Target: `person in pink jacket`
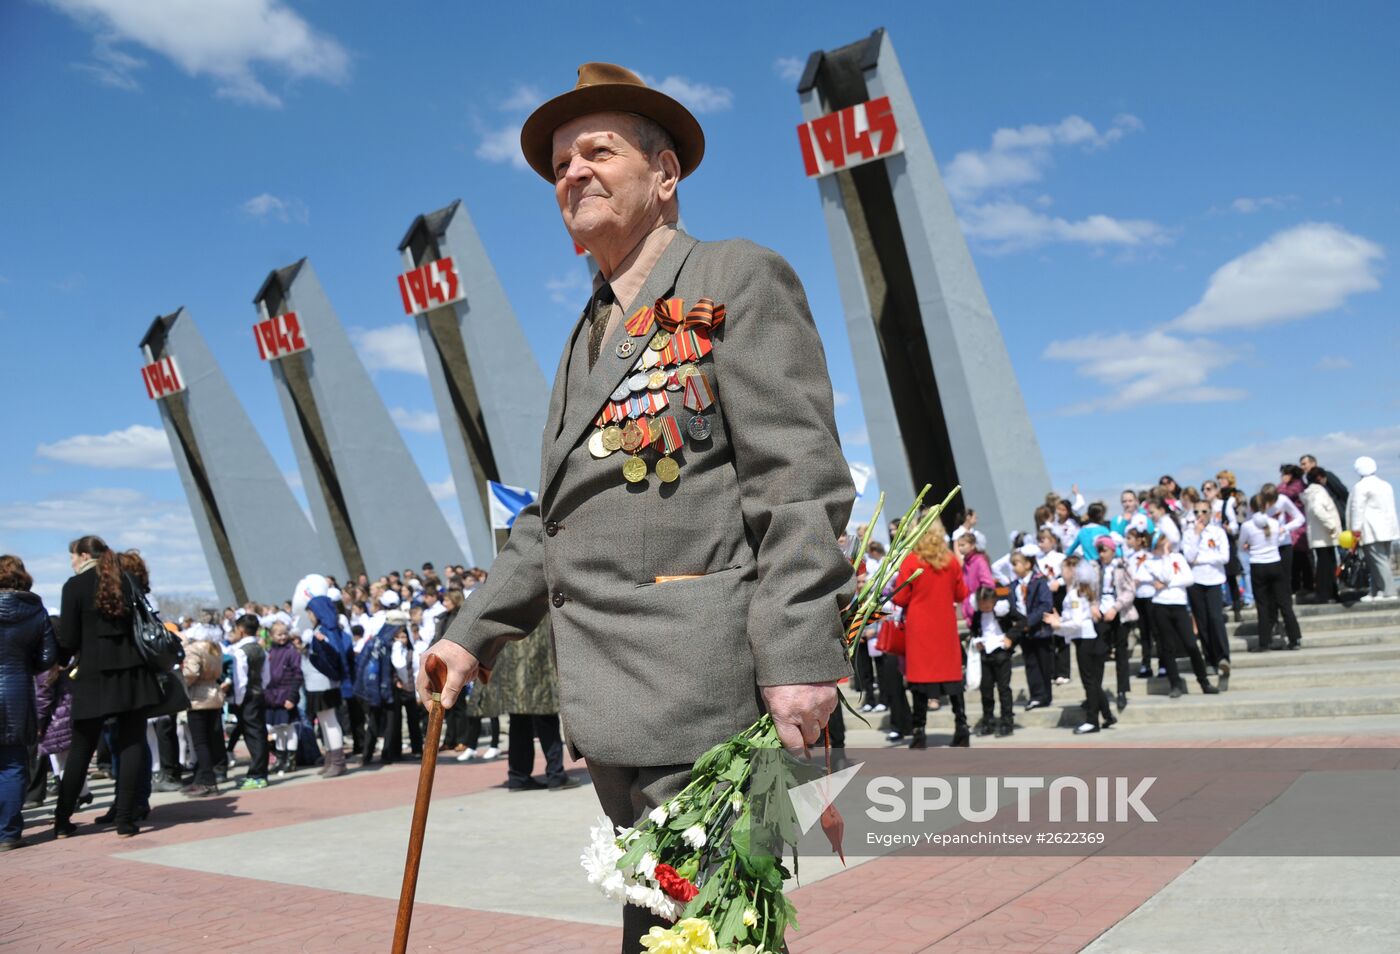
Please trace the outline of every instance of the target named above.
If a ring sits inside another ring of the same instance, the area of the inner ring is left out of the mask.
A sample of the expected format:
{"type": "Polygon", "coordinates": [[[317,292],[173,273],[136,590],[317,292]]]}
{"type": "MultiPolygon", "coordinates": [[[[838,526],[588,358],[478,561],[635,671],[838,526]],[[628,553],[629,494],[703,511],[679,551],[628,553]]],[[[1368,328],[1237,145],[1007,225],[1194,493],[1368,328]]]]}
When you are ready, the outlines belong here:
{"type": "Polygon", "coordinates": [[[974,534],[968,533],[958,537],[955,543],[956,552],[962,563],[962,570],[968,593],[962,605],[963,618],[971,625],[972,617],[977,613],[976,594],[982,588],[995,588],[997,584],[987,556],[979,547],[974,534]]]}

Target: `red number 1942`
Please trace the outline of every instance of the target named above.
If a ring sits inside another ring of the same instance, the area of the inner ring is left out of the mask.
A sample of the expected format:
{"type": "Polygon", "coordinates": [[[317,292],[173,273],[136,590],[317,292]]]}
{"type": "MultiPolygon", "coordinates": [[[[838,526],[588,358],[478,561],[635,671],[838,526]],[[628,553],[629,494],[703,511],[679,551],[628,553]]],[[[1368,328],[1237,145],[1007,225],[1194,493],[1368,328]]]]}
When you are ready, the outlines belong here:
{"type": "Polygon", "coordinates": [[[819,177],[895,154],[903,151],[902,137],[888,97],[886,96],[830,113],[798,126],[797,130],[807,177],[819,177]]]}

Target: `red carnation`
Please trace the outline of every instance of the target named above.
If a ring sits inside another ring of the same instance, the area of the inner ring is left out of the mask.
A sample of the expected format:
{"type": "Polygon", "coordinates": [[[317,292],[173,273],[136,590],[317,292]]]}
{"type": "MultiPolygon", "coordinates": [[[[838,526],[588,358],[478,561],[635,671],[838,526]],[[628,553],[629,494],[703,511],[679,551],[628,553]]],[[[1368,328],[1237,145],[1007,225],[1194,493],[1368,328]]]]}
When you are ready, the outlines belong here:
{"type": "Polygon", "coordinates": [[[688,902],[698,894],[698,888],[691,882],[682,876],[672,867],[663,863],[658,863],[655,868],[654,877],[661,889],[672,898],[683,903],[688,902]]]}

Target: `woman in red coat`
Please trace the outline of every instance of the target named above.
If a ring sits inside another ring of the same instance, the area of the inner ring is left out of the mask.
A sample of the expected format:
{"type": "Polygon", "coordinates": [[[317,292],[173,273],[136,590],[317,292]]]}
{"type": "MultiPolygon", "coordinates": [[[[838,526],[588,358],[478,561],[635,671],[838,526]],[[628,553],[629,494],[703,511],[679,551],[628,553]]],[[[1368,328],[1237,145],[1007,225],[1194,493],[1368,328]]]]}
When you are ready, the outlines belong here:
{"type": "Polygon", "coordinates": [[[901,565],[895,585],[900,588],[918,570],[923,570],[909,586],[896,590],[894,602],[905,609],[904,623],[906,638],[906,679],[913,699],[911,748],[926,748],[927,702],[930,696],[949,695],[955,719],[955,732],[951,746],[969,746],[970,735],[964,702],[963,650],[957,628],[956,608],[968,595],[961,565],[948,548],[944,526],[936,520],[901,565]]]}

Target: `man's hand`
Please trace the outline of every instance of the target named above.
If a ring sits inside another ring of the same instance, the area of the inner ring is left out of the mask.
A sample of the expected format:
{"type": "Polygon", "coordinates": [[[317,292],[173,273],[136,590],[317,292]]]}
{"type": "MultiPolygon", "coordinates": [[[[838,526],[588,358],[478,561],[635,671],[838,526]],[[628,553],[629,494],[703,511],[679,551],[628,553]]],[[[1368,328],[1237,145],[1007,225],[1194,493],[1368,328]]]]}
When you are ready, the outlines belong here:
{"type": "MultiPolygon", "coordinates": [[[[479,661],[470,651],[444,638],[428,649],[423,658],[438,656],[446,663],[448,675],[441,693],[441,704],[444,709],[451,709],[465,686],[478,675],[479,661]]],[[[432,693],[428,686],[426,665],[421,665],[416,680],[417,697],[425,707],[429,705],[432,693]]]]}
{"type": "Polygon", "coordinates": [[[1103,613],[1103,617],[1105,620],[1110,622],[1117,618],[1117,608],[1116,607],[1111,607],[1103,613]]]}
{"type": "Polygon", "coordinates": [[[821,732],[838,703],[835,681],[761,687],[761,692],[767,709],[774,721],[778,737],[786,749],[794,755],[808,755],[807,747],[816,744],[821,737],[821,732]]]}

